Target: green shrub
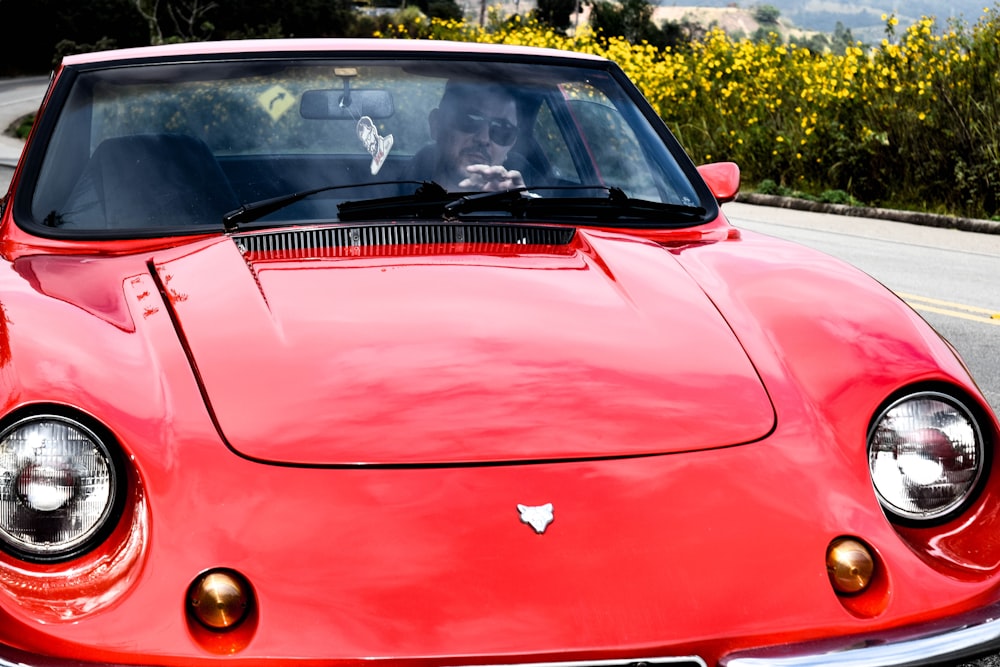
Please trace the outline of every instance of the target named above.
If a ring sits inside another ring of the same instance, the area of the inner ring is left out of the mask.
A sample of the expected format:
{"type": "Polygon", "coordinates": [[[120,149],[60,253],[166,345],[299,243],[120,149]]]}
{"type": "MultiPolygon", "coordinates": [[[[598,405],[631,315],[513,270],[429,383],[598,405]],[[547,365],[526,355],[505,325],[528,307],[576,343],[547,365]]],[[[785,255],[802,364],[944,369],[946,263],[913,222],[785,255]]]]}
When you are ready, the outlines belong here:
{"type": "Polygon", "coordinates": [[[22,139],[26,139],[30,132],[34,121],[34,114],[30,114],[22,117],[15,121],[6,129],[5,133],[9,135],[22,139]]]}
{"type": "Polygon", "coordinates": [[[850,194],[843,190],[826,190],[820,194],[818,200],[825,203],[853,206],[862,206],[863,203],[850,194]]]}

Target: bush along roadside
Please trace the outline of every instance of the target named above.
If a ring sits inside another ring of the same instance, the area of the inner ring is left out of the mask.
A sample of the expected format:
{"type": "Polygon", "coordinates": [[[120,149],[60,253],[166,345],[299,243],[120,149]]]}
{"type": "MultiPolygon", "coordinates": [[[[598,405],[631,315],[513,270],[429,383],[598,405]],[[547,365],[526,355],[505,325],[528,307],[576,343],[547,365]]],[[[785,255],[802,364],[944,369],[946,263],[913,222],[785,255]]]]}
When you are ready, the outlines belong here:
{"type": "Polygon", "coordinates": [[[26,139],[30,132],[34,119],[34,115],[32,114],[18,119],[9,125],[5,130],[6,135],[21,139],[26,139]]]}

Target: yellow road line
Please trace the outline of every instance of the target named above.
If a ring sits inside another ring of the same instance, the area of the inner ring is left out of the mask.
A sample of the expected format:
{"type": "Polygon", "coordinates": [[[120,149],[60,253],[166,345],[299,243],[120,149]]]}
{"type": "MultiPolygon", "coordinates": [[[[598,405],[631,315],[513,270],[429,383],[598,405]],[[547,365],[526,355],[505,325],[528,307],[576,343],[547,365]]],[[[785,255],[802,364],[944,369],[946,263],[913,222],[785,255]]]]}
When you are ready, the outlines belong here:
{"type": "Polygon", "coordinates": [[[915,309],[989,324],[1000,325],[1000,312],[990,309],[904,293],[897,293],[897,295],[906,301],[915,309]]]}

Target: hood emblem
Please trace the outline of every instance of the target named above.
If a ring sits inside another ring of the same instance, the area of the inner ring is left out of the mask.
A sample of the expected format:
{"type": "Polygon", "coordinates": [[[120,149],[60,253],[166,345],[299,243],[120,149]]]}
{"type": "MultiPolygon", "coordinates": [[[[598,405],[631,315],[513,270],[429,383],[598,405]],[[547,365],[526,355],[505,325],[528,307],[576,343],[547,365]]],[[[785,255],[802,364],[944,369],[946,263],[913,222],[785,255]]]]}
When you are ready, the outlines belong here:
{"type": "Polygon", "coordinates": [[[530,506],[519,504],[517,506],[521,521],[527,524],[533,528],[537,534],[542,534],[550,523],[554,520],[554,512],[552,502],[547,504],[538,506],[530,506]]]}

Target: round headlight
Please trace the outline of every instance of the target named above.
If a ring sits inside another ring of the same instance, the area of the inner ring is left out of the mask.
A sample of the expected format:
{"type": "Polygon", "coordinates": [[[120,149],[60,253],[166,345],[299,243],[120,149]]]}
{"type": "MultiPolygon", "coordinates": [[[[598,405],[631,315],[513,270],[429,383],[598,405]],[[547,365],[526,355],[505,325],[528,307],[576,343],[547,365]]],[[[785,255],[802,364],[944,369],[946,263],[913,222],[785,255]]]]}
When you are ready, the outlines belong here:
{"type": "Polygon", "coordinates": [[[86,549],[108,524],[112,517],[118,496],[119,475],[109,449],[94,432],[75,420],[59,416],[46,415],[26,418],[5,429],[0,435],[0,545],[20,557],[35,560],[55,560],[71,557],[86,549]]]}
{"type": "Polygon", "coordinates": [[[868,455],[871,478],[883,508],[888,512],[903,519],[928,520],[939,519],[963,505],[972,495],[984,468],[984,442],[976,420],[968,409],[950,396],[935,392],[922,392],[907,396],[891,404],[874,421],[868,439],[868,455]]]}

